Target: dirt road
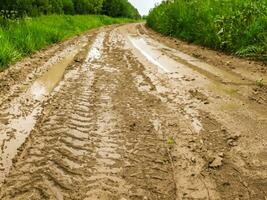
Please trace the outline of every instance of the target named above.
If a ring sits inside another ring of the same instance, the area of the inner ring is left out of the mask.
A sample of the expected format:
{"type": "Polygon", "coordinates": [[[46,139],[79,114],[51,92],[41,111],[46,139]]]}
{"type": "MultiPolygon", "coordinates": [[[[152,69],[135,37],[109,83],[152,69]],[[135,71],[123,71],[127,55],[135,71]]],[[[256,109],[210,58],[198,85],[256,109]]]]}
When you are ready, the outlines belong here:
{"type": "Polygon", "coordinates": [[[0,199],[75,199],[131,200],[218,199],[233,200],[244,199],[267,200],[267,92],[267,69],[259,63],[242,60],[203,48],[160,36],[148,29],[142,24],[129,24],[131,25],[112,26],[94,30],[40,52],[0,73],[0,109],[0,146],[0,199]]]}

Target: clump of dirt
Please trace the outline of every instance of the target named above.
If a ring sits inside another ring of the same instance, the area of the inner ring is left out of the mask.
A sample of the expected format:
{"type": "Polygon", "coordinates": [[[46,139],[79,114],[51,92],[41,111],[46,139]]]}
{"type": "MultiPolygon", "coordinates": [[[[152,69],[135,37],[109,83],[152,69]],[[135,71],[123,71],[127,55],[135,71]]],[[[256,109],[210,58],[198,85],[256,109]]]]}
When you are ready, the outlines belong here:
{"type": "Polygon", "coordinates": [[[267,105],[267,87],[263,85],[258,85],[260,86],[255,86],[252,91],[249,97],[249,99],[258,103],[261,104],[267,105]]]}
{"type": "Polygon", "coordinates": [[[189,92],[191,94],[192,98],[195,98],[200,101],[204,102],[205,104],[209,104],[208,97],[202,93],[200,92],[196,89],[192,90],[194,89],[190,89],[189,92]]]}

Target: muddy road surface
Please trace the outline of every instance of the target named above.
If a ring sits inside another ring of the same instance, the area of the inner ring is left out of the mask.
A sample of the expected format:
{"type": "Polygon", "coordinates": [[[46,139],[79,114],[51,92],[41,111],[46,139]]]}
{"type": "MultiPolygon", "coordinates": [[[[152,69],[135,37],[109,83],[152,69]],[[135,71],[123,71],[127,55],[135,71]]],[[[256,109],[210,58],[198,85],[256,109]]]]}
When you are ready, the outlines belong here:
{"type": "Polygon", "coordinates": [[[23,199],[124,200],[178,200],[182,199],[233,200],[267,200],[267,67],[260,63],[243,60],[158,35],[141,24],[128,24],[130,25],[112,26],[90,31],[83,35],[53,46],[28,58],[0,73],[0,187],[0,200],[23,199]]]}

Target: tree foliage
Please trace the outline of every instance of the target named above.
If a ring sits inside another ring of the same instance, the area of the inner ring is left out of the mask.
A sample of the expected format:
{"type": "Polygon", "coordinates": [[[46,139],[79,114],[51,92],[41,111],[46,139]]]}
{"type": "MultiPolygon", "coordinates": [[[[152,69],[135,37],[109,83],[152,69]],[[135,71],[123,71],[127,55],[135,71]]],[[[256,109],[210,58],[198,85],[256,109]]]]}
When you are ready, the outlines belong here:
{"type": "Polygon", "coordinates": [[[131,5],[127,0],[105,0],[103,6],[103,10],[104,14],[115,17],[125,17],[137,19],[141,17],[136,8],[131,5]]]}
{"type": "Polygon", "coordinates": [[[59,14],[103,14],[116,17],[140,18],[138,11],[126,0],[0,0],[0,10],[17,11],[20,16],[34,16],[52,14],[54,13],[59,14]]]}

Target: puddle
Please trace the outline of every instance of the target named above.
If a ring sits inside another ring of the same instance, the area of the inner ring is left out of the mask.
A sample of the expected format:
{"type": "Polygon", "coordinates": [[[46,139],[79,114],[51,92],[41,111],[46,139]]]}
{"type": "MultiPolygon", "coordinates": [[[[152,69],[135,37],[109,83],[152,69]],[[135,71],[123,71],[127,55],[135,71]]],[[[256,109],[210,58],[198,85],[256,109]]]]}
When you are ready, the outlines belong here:
{"type": "Polygon", "coordinates": [[[155,65],[161,70],[166,73],[169,73],[173,71],[170,67],[166,65],[162,65],[160,61],[159,60],[161,56],[161,55],[156,52],[153,54],[150,47],[143,38],[140,38],[128,37],[134,47],[150,62],[155,65]],[[156,60],[155,58],[156,56],[156,60]]]}
{"type": "Polygon", "coordinates": [[[229,96],[239,96],[239,92],[246,95],[248,91],[247,87],[253,83],[248,80],[242,80],[242,78],[234,73],[215,67],[189,55],[183,53],[177,50],[171,49],[161,44],[150,39],[151,38],[132,37],[128,37],[133,46],[151,63],[155,65],[162,71],[171,75],[175,75],[179,78],[186,76],[188,80],[191,78],[197,79],[197,82],[201,81],[201,84],[207,84],[211,90],[219,94],[225,94],[229,96]],[[194,77],[196,71],[202,76],[198,78],[194,77]]]}
{"type": "Polygon", "coordinates": [[[58,63],[56,64],[40,78],[34,82],[34,83],[30,89],[30,93],[31,93],[34,99],[40,101],[42,98],[50,93],[60,81],[61,80],[66,69],[71,62],[74,58],[78,51],[76,51],[58,63]]]}
{"type": "MultiPolygon", "coordinates": [[[[167,75],[169,80],[173,80],[171,88],[175,91],[176,97],[183,106],[184,104],[184,114],[191,120],[191,124],[195,132],[199,133],[203,128],[201,122],[199,119],[199,111],[197,110],[203,109],[211,113],[210,107],[202,102],[194,101],[188,94],[189,89],[194,89],[205,88],[209,90],[202,91],[205,96],[211,97],[208,103],[213,103],[219,105],[223,105],[227,103],[232,103],[236,105],[228,105],[212,109],[212,113],[220,110],[220,112],[225,110],[234,112],[236,111],[241,112],[247,115],[248,113],[247,109],[240,110],[237,105],[247,105],[247,99],[246,97],[250,95],[250,91],[251,84],[256,84],[249,80],[245,80],[237,74],[208,64],[198,59],[176,50],[171,49],[149,38],[128,36],[129,42],[134,54],[140,59],[140,61],[146,65],[153,64],[158,70],[160,73],[156,76],[167,75]]],[[[254,115],[258,117],[263,115],[260,105],[256,111],[253,104],[254,115]]],[[[168,91],[161,91],[160,87],[157,87],[158,92],[168,95],[168,91]]],[[[154,82],[153,79],[153,75],[149,76],[156,86],[160,82],[154,82]]]]}
{"type": "MultiPolygon", "coordinates": [[[[189,76],[193,76],[192,69],[188,69],[188,67],[184,64],[176,61],[161,52],[160,48],[156,48],[157,46],[151,42],[147,42],[144,38],[133,37],[129,37],[129,39],[133,45],[148,61],[157,66],[160,70],[160,72],[167,73],[168,77],[172,79],[182,79],[184,75],[189,76]]],[[[199,118],[199,114],[197,106],[192,107],[191,105],[199,104],[199,102],[193,102],[188,92],[184,92],[184,89],[188,87],[190,83],[185,81],[181,81],[178,85],[173,85],[173,88],[179,89],[180,88],[178,97],[180,102],[184,107],[184,115],[191,121],[191,125],[195,133],[200,133],[203,129],[203,127],[200,119],[199,118]]],[[[167,95],[172,93],[172,91],[164,86],[158,85],[160,84],[155,83],[157,90],[158,94],[165,94],[167,95]]],[[[188,59],[193,60],[191,57],[185,57],[188,59]]],[[[141,80],[136,79],[138,84],[141,80]]],[[[169,48],[168,51],[172,51],[169,48]]],[[[152,81],[154,80],[150,77],[152,81]]]]}
{"type": "Polygon", "coordinates": [[[72,51],[68,53],[65,57],[55,64],[45,73],[41,77],[35,81],[31,87],[23,94],[11,102],[12,107],[8,108],[6,112],[8,113],[8,124],[6,125],[0,124],[0,128],[3,130],[3,134],[1,135],[0,142],[2,146],[0,154],[0,184],[2,183],[12,164],[12,160],[17,153],[17,149],[22,145],[34,127],[36,123],[37,117],[41,114],[43,109],[41,104],[50,93],[54,90],[61,80],[67,67],[72,61],[77,53],[78,53],[82,46],[81,45],[72,51]]]}
{"type": "Polygon", "coordinates": [[[251,82],[246,80],[242,80],[242,78],[230,72],[208,64],[196,58],[192,57],[177,50],[166,50],[166,48],[162,48],[161,51],[165,53],[172,58],[178,61],[179,62],[181,62],[194,70],[195,70],[207,77],[212,78],[216,80],[222,81],[225,83],[231,83],[237,85],[247,85],[251,84],[251,82]]]}
{"type": "Polygon", "coordinates": [[[15,119],[10,122],[9,127],[13,127],[12,132],[11,138],[5,138],[4,140],[4,144],[1,155],[1,161],[0,161],[2,169],[4,169],[0,173],[0,184],[2,179],[3,180],[5,174],[8,173],[9,169],[12,165],[12,160],[15,156],[17,154],[17,150],[23,143],[26,139],[28,135],[33,128],[35,124],[35,116],[39,113],[40,109],[37,108],[33,110],[32,114],[24,118],[15,119]]]}
{"type": "Polygon", "coordinates": [[[86,63],[91,62],[95,60],[101,59],[100,58],[102,54],[103,45],[106,33],[105,32],[101,32],[96,38],[96,39],[91,48],[90,52],[89,52],[87,57],[85,61],[86,63]]]}

